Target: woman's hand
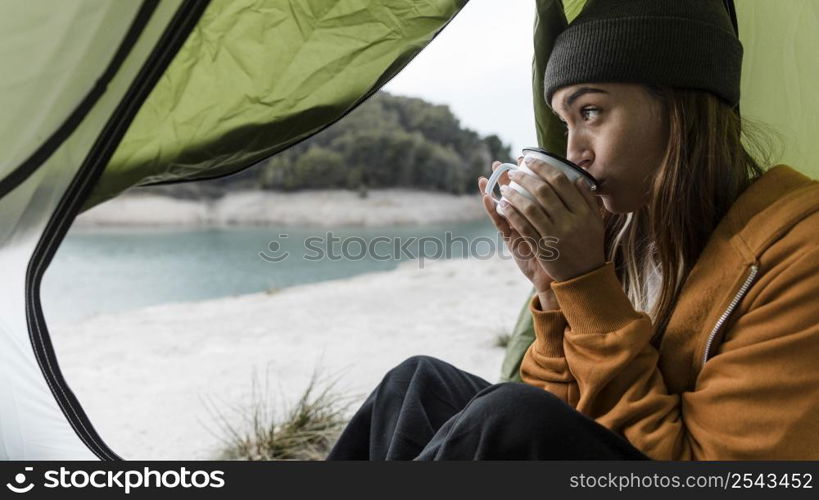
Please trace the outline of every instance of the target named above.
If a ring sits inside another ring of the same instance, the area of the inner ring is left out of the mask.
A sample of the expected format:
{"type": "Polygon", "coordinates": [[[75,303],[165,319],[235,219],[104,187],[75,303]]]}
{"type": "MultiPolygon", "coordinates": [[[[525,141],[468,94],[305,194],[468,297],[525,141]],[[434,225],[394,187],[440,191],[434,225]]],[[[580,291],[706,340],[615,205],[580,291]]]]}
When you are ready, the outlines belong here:
{"type": "Polygon", "coordinates": [[[500,187],[505,199],[501,205],[511,230],[531,241],[550,242],[547,246],[537,245],[537,261],[545,273],[558,281],[565,281],[593,270],[604,265],[604,226],[599,204],[582,178],[572,183],[565,174],[532,157],[526,166],[538,175],[538,178],[519,171],[509,171],[508,178],[521,186],[537,200],[530,200],[505,184],[500,187]],[[557,251],[544,252],[544,247],[557,251]]]}
{"type": "MultiPolygon", "coordinates": [[[[479,177],[478,184],[485,210],[496,227],[503,237],[505,242],[522,273],[532,282],[536,290],[541,297],[542,306],[549,309],[556,308],[556,305],[551,303],[547,304],[543,303],[546,295],[551,295],[550,284],[553,280],[536,257],[536,253],[521,235],[518,230],[511,226],[507,220],[496,212],[495,204],[489,195],[484,193],[488,179],[484,177],[479,177]]],[[[506,173],[502,174],[499,180],[499,185],[508,185],[509,179],[506,173]]],[[[497,161],[492,164],[493,172],[502,163],[497,161]]],[[[518,161],[519,165],[522,157],[518,161]]]]}

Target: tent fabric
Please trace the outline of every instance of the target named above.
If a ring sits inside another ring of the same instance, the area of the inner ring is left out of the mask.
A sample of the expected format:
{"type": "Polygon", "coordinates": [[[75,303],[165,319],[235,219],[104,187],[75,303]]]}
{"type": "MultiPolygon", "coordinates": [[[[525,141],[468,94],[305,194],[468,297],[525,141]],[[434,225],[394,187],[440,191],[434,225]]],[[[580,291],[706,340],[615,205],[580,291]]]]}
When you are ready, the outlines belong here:
{"type": "Polygon", "coordinates": [[[3,62],[5,78],[0,83],[0,108],[4,110],[0,118],[0,148],[10,153],[0,164],[0,198],[16,187],[50,155],[99,97],[119,61],[109,61],[118,45],[120,34],[141,16],[150,15],[155,5],[151,2],[122,4],[87,1],[67,4],[63,17],[48,16],[51,6],[40,2],[22,9],[19,2],[6,1],[0,7],[5,12],[13,10],[16,15],[0,17],[0,33],[5,33],[4,42],[0,47],[0,58],[3,62]],[[42,134],[47,134],[49,139],[42,141],[42,134]]]}
{"type": "MultiPolygon", "coordinates": [[[[735,12],[739,37],[744,49],[739,107],[742,117],[759,128],[773,140],[772,163],[785,163],[813,178],[819,178],[819,121],[819,96],[813,89],[819,80],[819,29],[819,2],[812,0],[795,0],[787,2],[761,2],[753,0],[725,0],[726,8],[735,12]]],[[[562,125],[548,108],[543,97],[543,73],[555,38],[581,10],[586,0],[538,0],[534,39],[535,53],[533,64],[533,97],[538,140],[541,146],[565,155],[566,144],[562,125]]],[[[532,320],[524,304],[516,321],[501,369],[501,379],[520,381],[519,368],[524,353],[534,339],[532,320]]]]}
{"type": "Polygon", "coordinates": [[[4,67],[0,104],[10,111],[1,115],[0,198],[0,321],[0,459],[29,460],[120,459],[102,440],[60,371],[40,302],[40,284],[44,273],[80,208],[107,199],[133,184],[226,175],[246,167],[331,124],[384,84],[427,44],[464,5],[465,1],[351,0],[291,2],[283,0],[145,0],[141,2],[109,2],[105,0],[73,0],[47,5],[0,0],[0,67],[4,67]]]}
{"type": "MultiPolygon", "coordinates": [[[[99,78],[114,59],[122,58],[118,71],[107,83],[105,92],[97,98],[82,120],[64,132],[65,136],[39,166],[0,200],[0,259],[0,336],[0,458],[19,460],[117,458],[99,437],[61,375],[39,304],[39,283],[52,255],[70,223],[65,212],[79,208],[75,197],[65,195],[83,186],[77,183],[81,173],[88,172],[114,138],[110,135],[122,121],[122,106],[135,103],[134,86],[167,27],[171,24],[180,2],[122,4],[128,7],[100,16],[108,4],[105,0],[90,0],[71,4],[69,10],[74,11],[92,40],[109,43],[109,50],[101,51],[86,40],[78,40],[79,46],[66,48],[73,40],[55,38],[52,44],[42,44],[33,49],[42,60],[59,61],[61,52],[76,53],[75,62],[99,78]],[[116,40],[92,34],[110,30],[112,25],[120,28],[116,40]],[[152,12],[145,17],[146,4],[152,12]]],[[[27,36],[24,22],[19,23],[16,36],[40,37],[39,22],[52,26],[63,13],[52,6],[32,19],[24,6],[36,3],[16,4],[12,7],[4,4],[3,19],[18,15],[27,22],[31,34],[27,36]]],[[[85,89],[77,88],[70,91],[71,103],[57,107],[63,112],[52,118],[44,115],[32,126],[41,127],[32,136],[46,139],[88,95],[95,82],[88,80],[85,89]]],[[[38,101],[38,95],[29,95],[25,79],[5,90],[5,97],[13,101],[15,91],[23,101],[38,101]]],[[[17,166],[8,159],[20,159],[13,145],[3,152],[2,173],[13,172],[17,166]]],[[[27,154],[39,148],[21,135],[21,144],[27,154]]],[[[35,85],[40,77],[35,70],[24,75],[35,85]]],[[[52,91],[63,92],[67,87],[53,86],[52,91]]]]}
{"type": "Polygon", "coordinates": [[[300,2],[247,0],[213,1],[196,28],[139,112],[84,208],[112,197],[130,186],[219,177],[244,169],[313,134],[345,115],[399,72],[434,37],[465,4],[466,0],[441,0],[418,2],[403,0],[312,0],[300,2]]]}
{"type": "Polygon", "coordinates": [[[740,39],[744,47],[745,56],[743,61],[740,104],[742,116],[764,126],[781,141],[781,154],[776,162],[788,164],[812,178],[819,178],[819,140],[819,95],[814,91],[819,78],[819,16],[819,2],[812,0],[796,0],[785,2],[760,2],[753,0],[735,0],[740,39]]]}

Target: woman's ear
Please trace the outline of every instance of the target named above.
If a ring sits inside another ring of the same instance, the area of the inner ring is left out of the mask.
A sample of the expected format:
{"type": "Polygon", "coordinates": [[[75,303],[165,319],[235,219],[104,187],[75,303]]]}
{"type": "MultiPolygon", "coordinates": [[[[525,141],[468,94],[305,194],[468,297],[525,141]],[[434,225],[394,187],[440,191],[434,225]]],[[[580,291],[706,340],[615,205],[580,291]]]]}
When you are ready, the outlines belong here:
{"type": "Polygon", "coordinates": [[[644,87],[649,95],[654,98],[662,101],[666,101],[668,92],[666,88],[658,85],[652,84],[645,84],[644,87]]]}
{"type": "Polygon", "coordinates": [[[653,105],[651,114],[653,118],[655,118],[662,124],[666,124],[668,121],[669,106],[671,89],[667,87],[662,87],[657,85],[647,84],[642,86],[650,98],[653,105]]]}

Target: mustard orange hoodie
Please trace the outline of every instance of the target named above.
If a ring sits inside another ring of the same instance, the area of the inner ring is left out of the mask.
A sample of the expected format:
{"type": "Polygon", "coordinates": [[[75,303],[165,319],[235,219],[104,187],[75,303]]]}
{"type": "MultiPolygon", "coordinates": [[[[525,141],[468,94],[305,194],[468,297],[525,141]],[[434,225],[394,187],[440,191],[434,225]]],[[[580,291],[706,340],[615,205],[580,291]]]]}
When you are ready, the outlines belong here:
{"type": "Polygon", "coordinates": [[[819,459],[819,183],[782,164],[768,170],[740,195],[711,236],[681,290],[658,351],[649,342],[653,332],[647,313],[634,310],[615,274],[612,262],[576,278],[551,284],[560,309],[542,312],[536,294],[529,303],[536,338],[523,357],[520,372],[523,382],[547,389],[581,412],[623,436],[649,457],[659,460],[819,459]]]}

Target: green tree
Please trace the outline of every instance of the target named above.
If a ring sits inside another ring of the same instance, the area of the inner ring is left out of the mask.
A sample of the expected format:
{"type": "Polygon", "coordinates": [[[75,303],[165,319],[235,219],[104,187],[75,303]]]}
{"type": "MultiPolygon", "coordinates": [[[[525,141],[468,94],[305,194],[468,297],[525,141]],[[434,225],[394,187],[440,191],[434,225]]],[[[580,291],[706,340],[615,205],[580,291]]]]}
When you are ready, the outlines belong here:
{"type": "Polygon", "coordinates": [[[421,99],[399,96],[378,92],[334,125],[263,162],[238,174],[210,181],[163,186],[164,190],[190,197],[202,192],[210,195],[232,189],[258,188],[276,190],[340,188],[359,190],[370,188],[399,187],[438,190],[456,193],[471,192],[475,189],[475,178],[489,173],[492,160],[509,161],[513,158],[509,148],[496,134],[482,137],[476,132],[461,126],[459,121],[447,106],[432,104],[421,99]]]}

